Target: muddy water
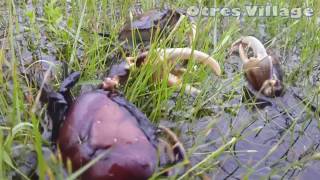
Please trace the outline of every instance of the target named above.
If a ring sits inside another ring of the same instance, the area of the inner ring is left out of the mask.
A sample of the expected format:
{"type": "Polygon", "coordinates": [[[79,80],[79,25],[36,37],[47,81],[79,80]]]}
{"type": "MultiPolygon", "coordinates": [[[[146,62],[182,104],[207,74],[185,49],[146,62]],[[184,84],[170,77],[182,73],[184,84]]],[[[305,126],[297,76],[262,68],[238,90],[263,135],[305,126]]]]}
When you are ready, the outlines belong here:
{"type": "MultiPolygon", "coordinates": [[[[254,107],[243,104],[237,109],[237,113],[230,113],[223,108],[218,108],[212,109],[218,117],[207,116],[191,123],[173,123],[173,121],[161,122],[173,128],[177,127],[181,139],[191,154],[191,161],[193,165],[205,158],[210,152],[214,151],[233,137],[242,137],[231,150],[232,152],[226,153],[218,159],[211,162],[213,171],[206,172],[215,179],[242,179],[245,174],[249,172],[250,168],[254,167],[255,171],[251,174],[250,179],[257,179],[262,177],[274,179],[286,179],[290,178],[305,179],[318,179],[319,175],[320,163],[317,161],[304,161],[319,152],[320,139],[319,122],[319,115],[313,111],[312,107],[308,107],[298,98],[301,94],[298,87],[287,87],[285,94],[281,97],[273,99],[263,108],[254,107]],[[192,147],[198,147],[194,151],[192,147]]],[[[236,102],[240,102],[243,95],[224,103],[232,105],[236,102]]]]}
{"type": "MultiPolygon", "coordinates": [[[[241,103],[245,98],[243,91],[241,89],[236,91],[237,96],[224,102],[224,107],[234,107],[232,113],[223,107],[211,109],[217,116],[210,116],[204,117],[191,123],[174,123],[174,119],[162,123],[177,129],[181,134],[180,138],[189,150],[191,157],[191,164],[194,165],[199,162],[211,152],[216,150],[233,137],[241,137],[230,151],[217,159],[210,162],[203,168],[205,173],[213,179],[241,179],[252,170],[252,174],[250,174],[250,179],[258,179],[262,178],[271,179],[319,179],[320,175],[320,162],[317,160],[311,160],[313,155],[319,153],[320,138],[319,119],[319,109],[316,104],[319,95],[316,91],[320,83],[320,58],[317,59],[313,66],[313,73],[308,77],[301,74],[298,81],[292,84],[286,83],[286,89],[283,97],[273,98],[267,98],[263,106],[249,106],[248,103],[241,103]],[[312,99],[315,93],[316,100],[312,99]],[[310,107],[305,105],[311,103],[310,107]],[[210,170],[205,170],[210,167],[211,166],[210,170]],[[234,106],[236,104],[241,106],[234,106]]],[[[293,52],[282,54],[280,59],[284,70],[287,73],[298,67],[300,63],[298,47],[295,47],[293,52]]],[[[226,77],[222,82],[226,82],[234,77],[237,72],[241,71],[241,61],[238,57],[232,56],[227,59],[224,65],[226,77]]],[[[259,39],[269,39],[262,24],[255,34],[259,39]]],[[[226,94],[232,91],[232,87],[226,87],[226,94]]]]}
{"type": "MultiPolygon", "coordinates": [[[[185,121],[177,123],[175,117],[168,118],[171,120],[162,120],[161,124],[165,125],[174,129],[180,134],[180,138],[188,150],[190,156],[191,164],[194,165],[201,161],[209,154],[214,151],[227,142],[233,137],[239,137],[237,143],[226,153],[217,159],[210,161],[203,167],[197,170],[205,174],[212,179],[243,179],[251,170],[250,179],[312,179],[317,180],[320,176],[320,162],[316,159],[311,157],[319,154],[320,138],[320,112],[318,99],[319,93],[317,90],[320,85],[320,57],[316,58],[312,64],[312,73],[308,75],[299,71],[297,80],[293,83],[285,82],[286,88],[284,96],[272,99],[268,98],[264,105],[249,106],[246,102],[242,103],[245,98],[244,93],[241,88],[236,88],[227,85],[240,71],[241,73],[241,60],[235,56],[231,56],[226,58],[224,66],[225,72],[225,78],[221,81],[226,85],[223,93],[227,94],[235,92],[236,96],[224,102],[222,106],[211,105],[214,116],[206,116],[191,122],[185,121]],[[310,106],[306,105],[310,102],[310,106]]],[[[277,49],[273,49],[278,56],[279,54],[283,70],[287,75],[297,68],[301,68],[300,55],[301,49],[298,45],[287,51],[277,49]]],[[[266,25],[260,24],[257,29],[251,29],[243,33],[245,35],[254,35],[265,43],[272,38],[267,34],[266,25]]],[[[223,95],[218,95],[217,99],[223,98],[223,95]]],[[[246,27],[246,23],[242,22],[242,27],[246,27]]],[[[188,112],[181,112],[180,116],[183,117],[183,114],[188,112]]]]}

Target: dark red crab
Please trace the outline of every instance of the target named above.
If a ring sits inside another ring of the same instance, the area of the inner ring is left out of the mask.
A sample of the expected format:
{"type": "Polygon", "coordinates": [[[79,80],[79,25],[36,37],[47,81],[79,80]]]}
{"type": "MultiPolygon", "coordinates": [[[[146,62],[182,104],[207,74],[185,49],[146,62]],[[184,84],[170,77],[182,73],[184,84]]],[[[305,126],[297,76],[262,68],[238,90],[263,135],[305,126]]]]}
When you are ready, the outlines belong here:
{"type": "Polygon", "coordinates": [[[102,153],[106,152],[106,154],[92,166],[82,174],[81,179],[87,179],[98,180],[102,179],[106,180],[137,179],[148,179],[157,170],[159,162],[158,152],[170,152],[167,154],[162,155],[169,158],[159,158],[161,164],[174,163],[183,160],[185,153],[181,144],[177,141],[177,137],[172,137],[172,132],[165,128],[158,129],[153,126],[144,114],[117,92],[100,89],[82,94],[73,101],[70,95],[70,89],[76,82],[79,78],[80,74],[75,72],[65,79],[58,93],[51,92],[48,107],[48,111],[53,121],[53,139],[59,148],[64,161],[70,158],[73,171],[80,168],[102,153]],[[170,143],[174,148],[168,146],[167,142],[164,146],[156,135],[158,130],[165,132],[175,141],[170,143]],[[168,162],[161,162],[164,159],[168,162]]]}

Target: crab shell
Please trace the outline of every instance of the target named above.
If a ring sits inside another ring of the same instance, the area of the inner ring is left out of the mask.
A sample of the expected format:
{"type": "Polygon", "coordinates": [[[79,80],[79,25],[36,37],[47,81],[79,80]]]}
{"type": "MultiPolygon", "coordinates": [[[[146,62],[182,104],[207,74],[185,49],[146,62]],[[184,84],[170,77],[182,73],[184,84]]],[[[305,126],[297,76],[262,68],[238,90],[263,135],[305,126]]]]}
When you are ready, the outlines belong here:
{"type": "Polygon", "coordinates": [[[114,96],[108,91],[97,90],[83,94],[77,98],[70,108],[63,124],[59,132],[57,143],[64,161],[71,160],[73,171],[82,167],[107,149],[108,151],[104,157],[97,162],[82,174],[81,178],[86,179],[97,180],[146,179],[152,175],[156,168],[158,162],[157,149],[157,140],[155,134],[156,130],[148,120],[146,116],[139,111],[136,107],[118,95],[114,96]]]}
{"type": "MultiPolygon", "coordinates": [[[[134,17],[133,18],[132,20],[128,20],[124,25],[120,31],[118,39],[122,41],[128,40],[129,45],[132,45],[134,41],[137,44],[142,43],[146,44],[150,43],[150,40],[152,40],[152,37],[156,37],[157,33],[161,33],[162,34],[164,29],[168,27],[173,27],[179,20],[182,14],[183,13],[171,9],[159,10],[153,9],[155,10],[150,10],[144,13],[134,17]],[[134,39],[132,38],[135,37],[134,39]]],[[[165,32],[169,32],[169,30],[165,32]]]]}
{"type": "Polygon", "coordinates": [[[247,62],[243,64],[243,67],[246,77],[250,83],[255,89],[259,91],[263,85],[264,82],[270,78],[270,74],[272,73],[272,63],[269,57],[265,57],[265,58],[261,60],[255,59],[251,59],[247,62]]]}

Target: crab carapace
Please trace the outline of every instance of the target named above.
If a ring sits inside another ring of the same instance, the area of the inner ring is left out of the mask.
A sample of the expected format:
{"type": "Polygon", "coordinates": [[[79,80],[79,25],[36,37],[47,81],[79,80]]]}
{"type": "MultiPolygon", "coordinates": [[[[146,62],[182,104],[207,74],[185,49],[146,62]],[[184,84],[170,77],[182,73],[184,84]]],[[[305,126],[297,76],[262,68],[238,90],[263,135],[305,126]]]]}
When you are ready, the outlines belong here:
{"type": "Polygon", "coordinates": [[[81,175],[82,179],[103,180],[134,179],[147,179],[153,175],[159,168],[160,163],[163,165],[176,163],[182,161],[185,155],[183,147],[176,137],[172,137],[173,132],[165,128],[157,129],[139,109],[114,90],[110,91],[107,89],[99,89],[84,93],[73,100],[71,96],[70,90],[81,75],[77,72],[73,72],[64,81],[59,91],[49,93],[49,98],[48,111],[53,123],[53,140],[56,144],[66,164],[68,158],[71,162],[73,171],[77,170],[85,165],[105,151],[107,153],[81,175]],[[174,140],[163,144],[164,140],[158,136],[158,131],[164,132],[174,140]],[[158,157],[158,152],[165,152],[168,154],[161,154],[158,157]],[[162,161],[158,159],[165,159],[166,163],[162,161]],[[165,155],[166,158],[160,158],[165,155]]]}

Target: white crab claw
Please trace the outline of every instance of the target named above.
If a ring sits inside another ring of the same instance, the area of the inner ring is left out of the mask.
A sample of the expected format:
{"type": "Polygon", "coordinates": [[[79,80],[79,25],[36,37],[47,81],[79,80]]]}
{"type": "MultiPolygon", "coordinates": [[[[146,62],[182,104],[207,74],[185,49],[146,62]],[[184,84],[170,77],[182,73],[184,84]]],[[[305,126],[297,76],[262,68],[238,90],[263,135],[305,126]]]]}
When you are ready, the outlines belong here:
{"type": "MultiPolygon", "coordinates": [[[[168,82],[169,86],[171,86],[178,85],[179,89],[182,89],[183,85],[181,83],[181,79],[177,76],[176,76],[171,73],[169,73],[168,82]]],[[[189,84],[186,84],[185,87],[185,93],[187,94],[191,94],[189,95],[195,96],[199,94],[200,94],[201,91],[198,89],[194,87],[189,84]]]]}
{"type": "Polygon", "coordinates": [[[209,55],[203,52],[191,49],[192,48],[168,48],[166,49],[158,49],[158,53],[160,60],[165,61],[163,60],[171,61],[175,62],[179,60],[186,60],[192,58],[196,61],[202,64],[208,65],[213,72],[217,75],[220,76],[221,74],[221,70],[219,65],[218,62],[209,55]]]}
{"type": "Polygon", "coordinates": [[[254,54],[257,59],[261,60],[267,56],[268,56],[267,52],[263,44],[256,38],[252,36],[244,36],[235,41],[231,46],[232,47],[234,47],[238,45],[239,44],[245,44],[253,50],[254,54]]]}
{"type": "MultiPolygon", "coordinates": [[[[158,49],[158,53],[159,59],[163,61],[165,60],[169,62],[176,63],[176,61],[181,60],[186,60],[192,58],[196,61],[202,64],[208,65],[213,72],[217,75],[221,75],[221,70],[219,65],[218,62],[207,54],[203,52],[195,50],[193,50],[190,48],[169,48],[165,49],[158,49]]],[[[168,77],[169,86],[178,85],[180,89],[182,88],[181,81],[180,77],[174,75],[170,73],[169,74],[169,79],[168,77]]],[[[194,95],[198,95],[201,91],[198,89],[188,84],[186,84],[185,92],[188,94],[194,95]]]]}
{"type": "Polygon", "coordinates": [[[245,52],[243,47],[241,43],[239,46],[239,52],[240,58],[243,62],[244,63],[250,62],[249,61],[249,59],[246,53],[245,52]]]}

